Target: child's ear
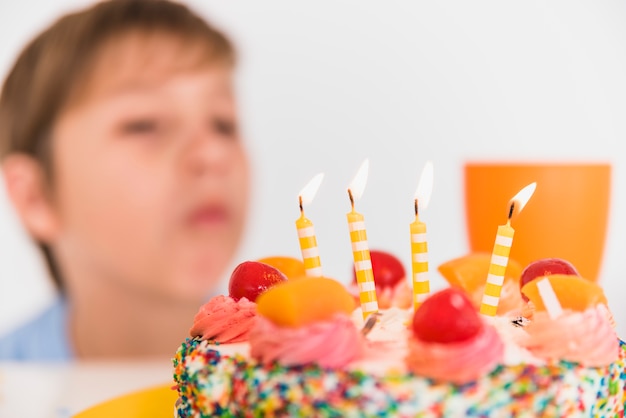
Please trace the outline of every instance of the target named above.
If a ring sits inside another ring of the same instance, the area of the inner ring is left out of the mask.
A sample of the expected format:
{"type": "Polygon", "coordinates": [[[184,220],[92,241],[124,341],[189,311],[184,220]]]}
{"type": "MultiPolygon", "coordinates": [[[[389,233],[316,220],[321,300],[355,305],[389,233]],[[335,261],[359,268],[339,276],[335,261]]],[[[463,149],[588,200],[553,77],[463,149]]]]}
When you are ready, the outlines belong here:
{"type": "Polygon", "coordinates": [[[49,191],[42,167],[35,159],[25,154],[11,154],[5,158],[2,164],[2,170],[6,186],[7,194],[23,224],[31,236],[40,242],[49,243],[54,237],[58,228],[58,220],[49,196],[49,191]]]}

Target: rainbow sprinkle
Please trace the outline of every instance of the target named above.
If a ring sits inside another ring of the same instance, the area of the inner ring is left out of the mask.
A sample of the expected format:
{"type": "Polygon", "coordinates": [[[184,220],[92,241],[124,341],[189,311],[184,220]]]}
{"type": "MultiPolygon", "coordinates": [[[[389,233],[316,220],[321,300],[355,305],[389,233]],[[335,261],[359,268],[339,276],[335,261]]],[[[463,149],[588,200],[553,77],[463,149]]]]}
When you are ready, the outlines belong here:
{"type": "Polygon", "coordinates": [[[588,368],[566,361],[540,366],[531,365],[499,366],[487,375],[472,383],[460,386],[446,383],[439,383],[408,373],[399,373],[381,377],[375,377],[361,372],[323,369],[315,365],[285,367],[278,364],[264,366],[241,355],[223,356],[207,342],[188,338],[178,350],[174,359],[174,377],[179,395],[176,411],[180,418],[293,416],[322,417],[516,417],[520,418],[541,416],[554,417],[624,417],[626,397],[626,344],[620,341],[620,356],[618,361],[606,367],[588,368]]]}

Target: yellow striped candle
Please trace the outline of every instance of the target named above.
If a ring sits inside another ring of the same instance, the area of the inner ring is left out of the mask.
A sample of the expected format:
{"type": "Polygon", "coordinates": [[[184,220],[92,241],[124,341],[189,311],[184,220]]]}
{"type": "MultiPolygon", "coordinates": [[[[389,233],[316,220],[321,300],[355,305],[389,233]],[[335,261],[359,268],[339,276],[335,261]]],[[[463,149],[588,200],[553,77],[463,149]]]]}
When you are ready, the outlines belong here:
{"type": "Polygon", "coordinates": [[[302,190],[299,195],[299,206],[301,215],[296,221],[296,225],[300,247],[306,274],[312,277],[322,277],[322,273],[321,262],[313,223],[309,219],[304,216],[303,203],[311,203],[320,185],[323,178],[323,172],[313,178],[309,182],[302,190]]]}
{"type": "Polygon", "coordinates": [[[511,221],[515,215],[521,211],[535,191],[536,183],[531,183],[515,195],[509,202],[508,218],[506,224],[498,226],[496,237],[492,253],[487,280],[480,308],[480,313],[487,316],[496,316],[498,306],[502,287],[515,231],[511,226],[511,221]]]}
{"type": "Polygon", "coordinates": [[[433,180],[433,166],[431,162],[427,162],[423,169],[415,195],[414,207],[415,211],[415,221],[410,224],[411,246],[412,268],[413,305],[415,310],[419,307],[424,300],[429,296],[430,292],[428,257],[428,246],[426,233],[427,231],[426,224],[419,219],[419,209],[425,209],[428,204],[432,190],[433,180]]]}
{"type": "Polygon", "coordinates": [[[362,310],[363,318],[366,319],[371,315],[378,312],[378,305],[370,254],[367,238],[363,215],[355,211],[354,204],[354,199],[360,197],[365,186],[369,162],[366,159],[362,164],[354,179],[348,189],[348,193],[351,204],[351,210],[347,215],[347,219],[348,223],[356,276],[356,280],[359,288],[359,297],[362,310]]]}

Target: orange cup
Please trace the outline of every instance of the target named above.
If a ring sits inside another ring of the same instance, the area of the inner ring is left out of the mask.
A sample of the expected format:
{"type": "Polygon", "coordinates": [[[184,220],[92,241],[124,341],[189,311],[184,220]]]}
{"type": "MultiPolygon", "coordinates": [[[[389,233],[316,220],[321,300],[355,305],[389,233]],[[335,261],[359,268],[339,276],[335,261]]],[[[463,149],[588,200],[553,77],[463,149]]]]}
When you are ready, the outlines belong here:
{"type": "Polygon", "coordinates": [[[492,251],[498,225],[506,223],[509,200],[525,186],[533,182],[537,183],[536,191],[520,214],[514,218],[511,225],[515,231],[510,257],[525,266],[532,261],[543,258],[556,257],[570,261],[577,269],[581,276],[593,281],[598,281],[603,257],[609,211],[611,180],[611,165],[606,163],[523,163],[469,162],[464,165],[464,184],[467,232],[471,251],[492,251]]]}

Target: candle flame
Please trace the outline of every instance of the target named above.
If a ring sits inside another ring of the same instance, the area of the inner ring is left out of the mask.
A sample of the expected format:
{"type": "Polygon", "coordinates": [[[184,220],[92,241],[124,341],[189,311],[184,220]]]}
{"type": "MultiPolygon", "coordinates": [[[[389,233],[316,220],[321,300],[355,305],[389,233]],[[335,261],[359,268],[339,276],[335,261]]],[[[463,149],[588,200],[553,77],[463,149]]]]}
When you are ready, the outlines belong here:
{"type": "Polygon", "coordinates": [[[307,205],[312,202],[322,182],[324,177],[324,173],[319,173],[313,177],[299,193],[300,202],[301,206],[303,204],[307,205]]]}
{"type": "Polygon", "coordinates": [[[521,189],[509,202],[509,215],[508,213],[509,220],[520,213],[528,202],[534,193],[536,188],[536,182],[534,182],[521,189]]]}
{"type": "Polygon", "coordinates": [[[433,183],[433,165],[431,161],[427,161],[423,168],[415,194],[415,199],[418,203],[420,209],[426,209],[428,205],[432,193],[433,183]]]}
{"type": "Polygon", "coordinates": [[[369,167],[369,160],[365,159],[362,163],[357,173],[348,187],[349,192],[354,199],[359,199],[362,195],[366,185],[369,167]]]}

